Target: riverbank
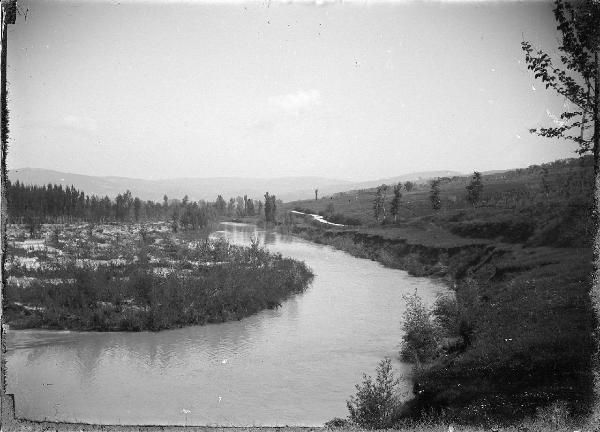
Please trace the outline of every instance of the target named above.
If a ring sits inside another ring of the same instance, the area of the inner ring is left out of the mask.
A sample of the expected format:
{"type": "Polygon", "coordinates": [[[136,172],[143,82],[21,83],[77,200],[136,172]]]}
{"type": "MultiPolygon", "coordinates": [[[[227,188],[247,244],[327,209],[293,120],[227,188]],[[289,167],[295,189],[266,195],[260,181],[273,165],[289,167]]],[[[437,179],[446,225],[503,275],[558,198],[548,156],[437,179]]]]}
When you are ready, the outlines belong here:
{"type": "Polygon", "coordinates": [[[8,231],[7,285],[4,292],[3,314],[5,323],[15,329],[36,328],[105,331],[127,331],[156,330],[237,320],[263,310],[276,308],[284,299],[305,289],[314,275],[304,263],[270,253],[256,243],[249,247],[233,246],[224,241],[213,241],[195,232],[171,233],[165,223],[148,224],[124,224],[98,225],[81,224],[44,227],[45,239],[27,239],[21,227],[11,226],[8,231]]]}
{"type": "MultiPolygon", "coordinates": [[[[341,431],[366,432],[369,430],[352,426],[346,426],[338,428],[330,427],[300,427],[294,426],[272,427],[233,427],[211,426],[149,426],[93,425],[85,423],[74,423],[42,421],[38,422],[15,418],[14,400],[12,395],[2,394],[2,422],[4,429],[16,432],[36,430],[52,430],[58,432],[81,432],[96,431],[137,432],[176,431],[187,432],[191,431],[206,432],[320,432],[332,430],[341,431]]],[[[572,422],[565,418],[561,412],[539,412],[537,417],[525,420],[516,425],[508,426],[498,426],[490,429],[499,432],[519,432],[525,430],[532,432],[591,432],[599,430],[600,422],[597,418],[590,421],[572,422]]],[[[446,432],[450,431],[463,432],[481,432],[480,427],[457,424],[449,421],[425,421],[414,423],[408,423],[400,429],[407,432],[446,432]]]]}
{"type": "Polygon", "coordinates": [[[417,417],[424,411],[444,411],[448,418],[463,422],[513,421],[531,415],[540,407],[564,401],[570,414],[582,415],[590,411],[593,397],[592,366],[594,315],[589,293],[593,268],[591,248],[527,247],[521,244],[459,237],[438,226],[363,227],[355,229],[326,229],[300,223],[291,228],[294,234],[317,243],[327,244],[359,257],[373,259],[387,266],[405,270],[414,275],[440,278],[459,291],[464,280],[471,279],[477,283],[477,316],[472,317],[473,330],[468,345],[453,351],[447,351],[435,361],[418,369],[415,374],[414,398],[408,405],[410,416],[417,417]]]}

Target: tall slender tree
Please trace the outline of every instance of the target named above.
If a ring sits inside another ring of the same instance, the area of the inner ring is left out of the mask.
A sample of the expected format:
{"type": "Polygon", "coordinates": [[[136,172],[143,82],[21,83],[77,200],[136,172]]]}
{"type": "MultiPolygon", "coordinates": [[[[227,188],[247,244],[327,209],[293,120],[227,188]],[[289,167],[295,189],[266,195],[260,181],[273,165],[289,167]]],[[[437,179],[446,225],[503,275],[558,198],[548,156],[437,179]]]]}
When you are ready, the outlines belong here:
{"type": "Polygon", "coordinates": [[[432,206],[433,210],[441,210],[440,187],[441,179],[437,178],[430,181],[430,199],[432,206]]]}
{"type": "Polygon", "coordinates": [[[395,222],[399,213],[400,205],[400,201],[402,197],[402,191],[401,193],[402,186],[401,182],[393,186],[393,197],[391,202],[390,211],[394,218],[395,222]]]}
{"type": "Polygon", "coordinates": [[[272,222],[272,204],[271,197],[267,191],[264,196],[265,198],[264,210],[265,220],[268,224],[268,222],[272,222]]]}
{"type": "Polygon", "coordinates": [[[381,185],[376,188],[376,194],[375,199],[373,203],[374,216],[379,223],[380,219],[385,220],[386,216],[385,202],[388,186],[384,184],[381,185]]]}
{"type": "Polygon", "coordinates": [[[466,187],[467,193],[466,200],[474,207],[476,206],[480,199],[483,188],[482,178],[480,172],[474,171],[472,178],[470,182],[466,187]]]}

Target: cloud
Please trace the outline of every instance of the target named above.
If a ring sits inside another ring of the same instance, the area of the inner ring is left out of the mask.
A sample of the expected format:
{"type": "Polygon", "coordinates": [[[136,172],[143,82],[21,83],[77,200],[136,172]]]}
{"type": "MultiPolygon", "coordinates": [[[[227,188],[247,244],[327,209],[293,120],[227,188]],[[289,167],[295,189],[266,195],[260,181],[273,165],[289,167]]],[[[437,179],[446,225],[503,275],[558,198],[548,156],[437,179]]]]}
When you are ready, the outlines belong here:
{"type": "Polygon", "coordinates": [[[269,104],[280,109],[284,112],[297,115],[301,112],[309,111],[316,106],[320,105],[321,101],[321,96],[319,91],[312,88],[311,90],[301,91],[269,98],[269,104]]]}
{"type": "Polygon", "coordinates": [[[74,129],[86,132],[94,132],[98,129],[98,125],[96,120],[89,117],[72,115],[68,115],[63,118],[62,125],[68,128],[74,129]]]}

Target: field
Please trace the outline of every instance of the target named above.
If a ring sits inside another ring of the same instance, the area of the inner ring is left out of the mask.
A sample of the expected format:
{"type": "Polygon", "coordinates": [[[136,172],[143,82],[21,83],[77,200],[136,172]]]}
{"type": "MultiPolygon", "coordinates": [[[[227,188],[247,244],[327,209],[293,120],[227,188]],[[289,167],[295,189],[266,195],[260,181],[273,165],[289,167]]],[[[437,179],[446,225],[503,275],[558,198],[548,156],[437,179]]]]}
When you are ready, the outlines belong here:
{"type": "Polygon", "coordinates": [[[285,229],[316,242],[329,244],[358,256],[370,258],[417,275],[444,278],[456,293],[454,323],[440,323],[445,341],[455,341],[439,351],[439,356],[416,367],[414,394],[411,410],[414,415],[433,410],[460,421],[478,423],[494,420],[503,421],[530,416],[540,407],[564,402],[570,414],[584,414],[591,409],[593,396],[592,381],[595,319],[590,295],[593,268],[592,169],[589,157],[483,176],[483,194],[474,207],[465,198],[470,176],[442,180],[440,195],[441,210],[432,210],[429,184],[419,184],[410,192],[403,191],[399,213],[395,221],[388,208],[386,220],[379,224],[372,215],[376,190],[344,192],[317,200],[286,203],[285,209],[321,214],[329,221],[356,220],[360,225],[337,227],[322,224],[302,215],[284,218],[285,229]]]}
{"type": "Polygon", "coordinates": [[[266,308],[276,308],[286,297],[304,290],[312,277],[311,271],[302,263],[268,252],[255,243],[250,247],[233,246],[224,241],[212,241],[207,238],[208,232],[188,232],[172,233],[168,223],[94,225],[89,223],[43,226],[38,238],[31,238],[23,226],[10,225],[7,230],[8,243],[6,269],[7,283],[4,293],[4,322],[15,328],[41,328],[109,331],[126,330],[154,330],[240,319],[266,308]]]}

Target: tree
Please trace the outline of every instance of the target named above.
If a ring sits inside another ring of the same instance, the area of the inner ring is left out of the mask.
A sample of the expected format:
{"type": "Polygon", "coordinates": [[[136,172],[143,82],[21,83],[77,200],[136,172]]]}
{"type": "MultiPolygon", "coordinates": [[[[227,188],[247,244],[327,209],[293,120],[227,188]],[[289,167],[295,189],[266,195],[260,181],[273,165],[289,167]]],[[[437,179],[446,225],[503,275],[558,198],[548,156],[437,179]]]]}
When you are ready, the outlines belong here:
{"type": "Polygon", "coordinates": [[[224,215],[226,210],[227,204],[224,199],[221,195],[218,195],[218,196],[215,203],[215,207],[219,216],[220,216],[224,215]]]}
{"type": "Polygon", "coordinates": [[[390,210],[392,215],[394,216],[394,220],[396,221],[397,219],[398,213],[399,215],[400,202],[402,195],[401,191],[402,187],[402,183],[399,183],[393,186],[393,194],[394,194],[391,202],[391,206],[390,210]]]}
{"type": "Polygon", "coordinates": [[[277,208],[276,201],[276,197],[277,196],[273,195],[271,197],[271,222],[275,222],[277,208]]]}
{"type": "Polygon", "coordinates": [[[247,202],[247,215],[250,216],[254,216],[255,214],[255,208],[253,199],[248,199],[247,202]]]}
{"type": "Polygon", "coordinates": [[[373,204],[374,217],[379,223],[382,212],[383,201],[382,200],[382,192],[379,186],[378,188],[377,186],[375,198],[373,204]]]}
{"type": "Polygon", "coordinates": [[[558,23],[557,29],[561,32],[562,43],[559,47],[562,66],[557,66],[551,57],[541,49],[535,50],[530,42],[523,40],[522,45],[528,69],[533,71],[536,79],[541,79],[547,89],[551,88],[574,105],[574,109],[565,111],[555,121],[556,125],[552,127],[533,128],[529,131],[548,138],[560,138],[573,141],[579,145],[578,153],[583,154],[592,151],[594,159],[594,172],[597,177],[599,171],[600,133],[599,129],[600,75],[599,55],[600,49],[600,2],[593,0],[584,0],[573,5],[562,0],[555,1],[554,15],[558,23]]]}
{"type": "Polygon", "coordinates": [[[414,187],[414,183],[410,181],[406,181],[404,184],[404,189],[405,187],[406,192],[410,192],[414,187]]]}
{"type": "Polygon", "coordinates": [[[258,215],[259,217],[262,213],[263,215],[264,206],[262,201],[260,201],[259,200],[257,208],[258,207],[257,213],[258,211],[258,215]]]}
{"type": "Polygon", "coordinates": [[[437,355],[437,349],[439,338],[439,330],[432,318],[430,311],[426,308],[421,299],[416,292],[411,295],[404,295],[403,297],[406,303],[406,308],[403,315],[403,321],[402,325],[404,333],[402,339],[400,355],[403,360],[408,361],[412,361],[418,364],[430,361],[437,355]]]}
{"type": "Polygon", "coordinates": [[[440,190],[440,186],[441,180],[438,178],[431,180],[430,185],[430,199],[432,206],[433,210],[437,210],[441,209],[440,190]]]}
{"type": "Polygon", "coordinates": [[[267,191],[264,196],[265,198],[264,210],[265,220],[267,223],[271,222],[275,222],[276,204],[274,195],[270,195],[267,191]]]}
{"type": "Polygon", "coordinates": [[[139,221],[140,216],[140,212],[142,205],[142,204],[141,200],[137,197],[136,196],[133,202],[134,212],[134,217],[136,222],[139,221]]]}
{"type": "Polygon", "coordinates": [[[241,217],[245,216],[246,212],[246,207],[244,198],[240,196],[239,196],[237,197],[236,198],[236,208],[237,214],[240,218],[241,217]]]}
{"type": "Polygon", "coordinates": [[[386,212],[385,203],[388,187],[386,184],[379,185],[376,190],[376,195],[373,206],[374,213],[375,219],[379,222],[381,216],[384,222],[386,218],[386,212]]]}
{"type": "Polygon", "coordinates": [[[378,429],[391,428],[398,421],[400,412],[401,405],[399,397],[399,388],[400,380],[394,377],[390,359],[386,358],[379,363],[376,371],[377,375],[375,380],[363,373],[363,381],[362,385],[356,384],[357,393],[346,403],[350,414],[350,419],[360,427],[371,429],[378,429]]]}
{"type": "Polygon", "coordinates": [[[480,199],[481,193],[483,189],[482,178],[480,172],[474,171],[472,178],[470,182],[466,187],[467,193],[466,199],[474,208],[480,199]]]}

